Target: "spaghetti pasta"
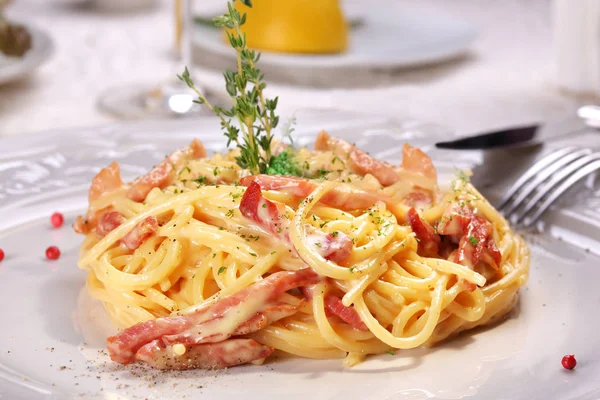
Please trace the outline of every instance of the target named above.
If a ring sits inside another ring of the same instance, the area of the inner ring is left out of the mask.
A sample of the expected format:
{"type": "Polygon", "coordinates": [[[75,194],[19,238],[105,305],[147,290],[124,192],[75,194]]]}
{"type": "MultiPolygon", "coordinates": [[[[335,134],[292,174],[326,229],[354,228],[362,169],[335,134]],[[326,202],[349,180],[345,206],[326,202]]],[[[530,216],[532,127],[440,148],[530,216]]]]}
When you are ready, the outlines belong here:
{"type": "Polygon", "coordinates": [[[198,142],[166,159],[167,173],[162,162],[147,175],[127,185],[121,182],[117,164],[107,167],[93,180],[88,213],[76,221],[75,230],[85,235],[78,266],[88,271],[87,287],[92,296],[101,301],[114,324],[124,330],[108,340],[109,354],[117,362],[144,361],[158,368],[214,368],[261,361],[276,349],[296,356],[319,359],[343,358],[348,367],[362,361],[367,355],[437,343],[457,333],[498,320],[513,308],[528,277],[529,251],[525,243],[465,177],[456,179],[448,192],[440,194],[432,162],[420,150],[405,146],[402,166],[393,166],[376,160],[347,143],[321,132],[315,150],[299,149],[295,153],[304,177],[251,175],[235,163],[236,151],[207,156],[198,142]]]}

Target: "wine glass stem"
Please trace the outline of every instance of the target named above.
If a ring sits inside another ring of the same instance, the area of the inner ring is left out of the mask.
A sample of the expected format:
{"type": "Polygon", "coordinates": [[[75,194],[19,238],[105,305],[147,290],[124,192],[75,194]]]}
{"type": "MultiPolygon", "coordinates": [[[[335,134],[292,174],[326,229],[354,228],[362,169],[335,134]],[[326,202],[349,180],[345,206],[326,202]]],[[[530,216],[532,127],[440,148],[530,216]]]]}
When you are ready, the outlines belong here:
{"type": "Polygon", "coordinates": [[[176,0],[175,3],[175,40],[178,63],[178,69],[180,74],[185,67],[192,68],[192,51],[191,44],[193,27],[191,15],[191,0],[176,0]]]}

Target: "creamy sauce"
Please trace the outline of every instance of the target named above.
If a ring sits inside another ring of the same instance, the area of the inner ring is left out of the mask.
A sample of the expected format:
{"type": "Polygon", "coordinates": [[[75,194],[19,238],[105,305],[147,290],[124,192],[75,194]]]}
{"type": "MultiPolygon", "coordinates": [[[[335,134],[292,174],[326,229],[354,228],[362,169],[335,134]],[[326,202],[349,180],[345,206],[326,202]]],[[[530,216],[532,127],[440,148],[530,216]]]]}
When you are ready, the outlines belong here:
{"type": "Polygon", "coordinates": [[[188,333],[188,337],[196,339],[200,339],[219,334],[230,335],[242,324],[264,309],[267,304],[267,299],[272,292],[266,288],[267,290],[256,291],[250,295],[239,304],[228,309],[223,313],[222,317],[214,319],[202,325],[200,329],[196,328],[192,328],[188,333]]]}
{"type": "Polygon", "coordinates": [[[177,356],[181,356],[185,354],[187,350],[186,346],[178,343],[178,344],[173,345],[172,348],[173,353],[177,356]]]}

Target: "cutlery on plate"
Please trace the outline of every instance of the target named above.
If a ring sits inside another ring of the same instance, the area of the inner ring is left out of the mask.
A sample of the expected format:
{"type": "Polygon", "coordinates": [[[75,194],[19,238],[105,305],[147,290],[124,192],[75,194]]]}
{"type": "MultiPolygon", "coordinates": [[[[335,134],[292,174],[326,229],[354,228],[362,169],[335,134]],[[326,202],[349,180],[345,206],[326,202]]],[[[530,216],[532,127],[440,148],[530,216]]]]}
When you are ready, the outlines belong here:
{"type": "Polygon", "coordinates": [[[468,150],[487,150],[492,149],[537,146],[547,140],[561,137],[589,129],[589,127],[600,128],[600,106],[590,105],[580,107],[577,111],[577,117],[573,119],[568,120],[556,125],[548,125],[534,124],[500,130],[461,138],[454,140],[436,143],[435,147],[443,149],[468,150]]]}
{"type": "Polygon", "coordinates": [[[600,170],[600,153],[589,148],[567,147],[557,150],[547,155],[534,164],[518,178],[514,184],[510,187],[499,204],[498,209],[512,224],[530,227],[537,222],[547,209],[553,204],[566,192],[580,181],[600,170]]]}

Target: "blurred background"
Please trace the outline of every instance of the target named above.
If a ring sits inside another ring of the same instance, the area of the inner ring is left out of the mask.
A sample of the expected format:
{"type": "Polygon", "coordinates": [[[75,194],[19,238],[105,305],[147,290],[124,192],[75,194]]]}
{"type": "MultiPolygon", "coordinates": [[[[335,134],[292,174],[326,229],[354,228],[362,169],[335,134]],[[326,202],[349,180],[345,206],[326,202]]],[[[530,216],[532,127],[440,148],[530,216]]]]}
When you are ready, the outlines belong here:
{"type": "MultiPolygon", "coordinates": [[[[266,76],[269,96],[280,95],[279,111],[285,115],[301,108],[333,108],[438,123],[462,135],[506,126],[557,119],[573,114],[579,105],[595,101],[600,79],[600,38],[584,36],[600,23],[600,2],[575,2],[567,0],[304,0],[294,1],[254,0],[253,23],[247,27],[252,46],[264,50],[260,65],[266,76]]],[[[224,0],[181,1],[177,0],[0,0],[3,11],[0,21],[0,137],[36,131],[95,125],[126,119],[167,118],[194,118],[201,114],[188,103],[189,94],[176,84],[175,76],[187,65],[193,70],[194,80],[219,102],[224,93],[222,69],[235,66],[235,58],[220,29],[211,26],[212,17],[223,12],[224,0]]]]}

